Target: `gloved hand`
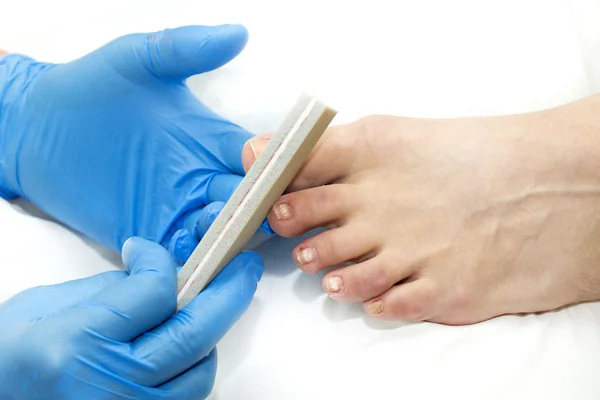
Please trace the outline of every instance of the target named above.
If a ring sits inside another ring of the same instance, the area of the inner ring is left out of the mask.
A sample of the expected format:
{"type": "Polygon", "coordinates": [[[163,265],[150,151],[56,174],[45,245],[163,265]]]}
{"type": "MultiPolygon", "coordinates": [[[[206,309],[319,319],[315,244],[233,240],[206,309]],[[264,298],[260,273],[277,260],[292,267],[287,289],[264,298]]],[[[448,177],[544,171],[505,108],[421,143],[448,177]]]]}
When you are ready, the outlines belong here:
{"type": "Polygon", "coordinates": [[[54,286],[40,287],[22,292],[0,306],[0,399],[102,400],[123,399],[199,399],[207,397],[213,386],[217,361],[215,346],[250,304],[263,271],[262,260],[253,252],[242,252],[185,308],[174,314],[176,306],[176,267],[168,252],[157,244],[138,238],[133,238],[124,245],[123,259],[128,271],[115,271],[54,286]]]}
{"type": "MultiPolygon", "coordinates": [[[[185,81],[190,76],[215,69],[233,59],[245,46],[248,34],[243,27],[226,25],[215,27],[192,26],[148,34],[135,34],[119,38],[86,56],[72,62],[58,65],[38,62],[20,55],[7,55],[0,59],[0,190],[5,198],[24,197],[58,220],[113,249],[120,249],[127,237],[139,236],[161,243],[181,262],[189,257],[202,233],[218,213],[242,179],[241,148],[252,135],[239,126],[217,115],[200,102],[187,87],[185,81]]],[[[261,230],[271,233],[266,220],[261,230]]]]}

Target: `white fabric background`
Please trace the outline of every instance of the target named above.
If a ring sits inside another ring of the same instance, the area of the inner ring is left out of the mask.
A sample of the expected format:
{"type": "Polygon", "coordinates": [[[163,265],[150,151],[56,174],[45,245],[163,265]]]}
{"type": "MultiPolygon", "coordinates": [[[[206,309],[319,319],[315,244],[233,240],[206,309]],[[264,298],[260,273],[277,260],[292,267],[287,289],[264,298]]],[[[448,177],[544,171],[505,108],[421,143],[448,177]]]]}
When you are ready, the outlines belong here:
{"type": "MultiPolygon", "coordinates": [[[[545,108],[572,101],[600,89],[600,2],[596,0],[464,0],[276,1],[108,0],[92,2],[61,0],[5,0],[0,11],[0,47],[28,54],[42,60],[60,62],[76,58],[121,34],[192,24],[244,23],[250,31],[250,42],[242,55],[226,67],[190,81],[199,97],[218,111],[256,133],[274,130],[301,91],[308,90],[320,95],[340,111],[334,123],[348,122],[374,112],[427,117],[504,114],[545,108]]],[[[290,253],[296,241],[275,239],[260,247],[268,266],[253,306],[220,345],[220,370],[212,399],[442,399],[600,399],[600,304],[587,304],[541,315],[503,317],[468,327],[449,327],[432,324],[382,324],[365,317],[359,306],[335,304],[321,292],[320,277],[303,274],[293,266],[290,253]]],[[[30,286],[56,283],[120,267],[119,257],[40,215],[27,204],[0,202],[0,301],[30,286]]]]}

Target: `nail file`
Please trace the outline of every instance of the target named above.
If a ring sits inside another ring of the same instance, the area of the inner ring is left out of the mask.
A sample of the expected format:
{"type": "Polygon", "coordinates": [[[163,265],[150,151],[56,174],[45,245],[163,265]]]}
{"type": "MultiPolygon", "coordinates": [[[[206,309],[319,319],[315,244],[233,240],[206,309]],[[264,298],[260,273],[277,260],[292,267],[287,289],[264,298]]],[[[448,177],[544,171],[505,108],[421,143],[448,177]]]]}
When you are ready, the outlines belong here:
{"type": "Polygon", "coordinates": [[[311,95],[303,94],[252,166],[179,273],[177,279],[178,288],[177,303],[178,310],[184,307],[203,290],[232,259],[240,253],[256,232],[271,208],[284,192],[320,138],[335,116],[337,112],[311,95]]]}

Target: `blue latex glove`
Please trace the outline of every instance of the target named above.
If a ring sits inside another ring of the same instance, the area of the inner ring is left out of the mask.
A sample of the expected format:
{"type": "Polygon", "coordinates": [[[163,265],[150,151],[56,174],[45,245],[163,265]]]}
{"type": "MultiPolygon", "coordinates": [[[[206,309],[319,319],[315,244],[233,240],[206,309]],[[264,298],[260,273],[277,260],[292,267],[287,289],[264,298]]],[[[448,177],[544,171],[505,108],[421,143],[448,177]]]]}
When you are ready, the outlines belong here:
{"type": "MultiPolygon", "coordinates": [[[[5,198],[24,197],[58,220],[113,249],[120,249],[128,237],[139,236],[161,243],[180,261],[186,260],[200,240],[198,223],[205,225],[213,219],[238,185],[244,173],[241,161],[241,151],[244,144],[252,135],[239,126],[217,115],[200,102],[187,87],[185,80],[190,76],[215,69],[233,59],[243,48],[247,40],[247,31],[241,26],[228,25],[215,27],[191,26],[149,34],[135,34],[119,38],[86,56],[72,62],[58,65],[38,62],[18,54],[0,57],[0,192],[5,198]]],[[[265,220],[261,230],[272,233],[265,220]]]]}
{"type": "Polygon", "coordinates": [[[157,244],[134,237],[124,245],[123,259],[128,271],[115,271],[54,286],[40,287],[25,291],[0,305],[0,399],[102,400],[123,399],[203,399],[211,392],[216,372],[216,344],[245,311],[253,297],[264,268],[260,257],[253,252],[243,252],[226,267],[201,294],[176,314],[176,267],[168,252],[157,244]]]}

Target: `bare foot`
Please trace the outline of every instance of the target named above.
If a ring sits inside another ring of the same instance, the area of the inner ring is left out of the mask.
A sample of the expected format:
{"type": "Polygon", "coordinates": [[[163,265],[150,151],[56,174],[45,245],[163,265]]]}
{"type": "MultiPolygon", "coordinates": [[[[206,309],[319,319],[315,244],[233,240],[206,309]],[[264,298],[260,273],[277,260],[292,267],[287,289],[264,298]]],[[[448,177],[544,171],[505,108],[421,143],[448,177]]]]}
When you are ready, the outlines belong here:
{"type": "MultiPolygon", "coordinates": [[[[600,299],[600,97],[596,97],[554,109],[523,115],[442,120],[413,119],[387,116],[371,116],[351,124],[334,127],[327,132],[289,189],[271,211],[269,221],[275,232],[286,237],[294,237],[317,227],[331,228],[306,240],[294,250],[294,258],[303,272],[314,273],[336,265],[323,279],[323,288],[334,299],[346,302],[362,301],[368,313],[384,319],[426,320],[446,324],[470,324],[505,314],[545,311],[576,303],[600,299]]],[[[243,156],[247,170],[255,158],[250,146],[245,146],[243,156]]],[[[252,146],[258,154],[265,145],[262,135],[253,141],[252,146]]]]}

